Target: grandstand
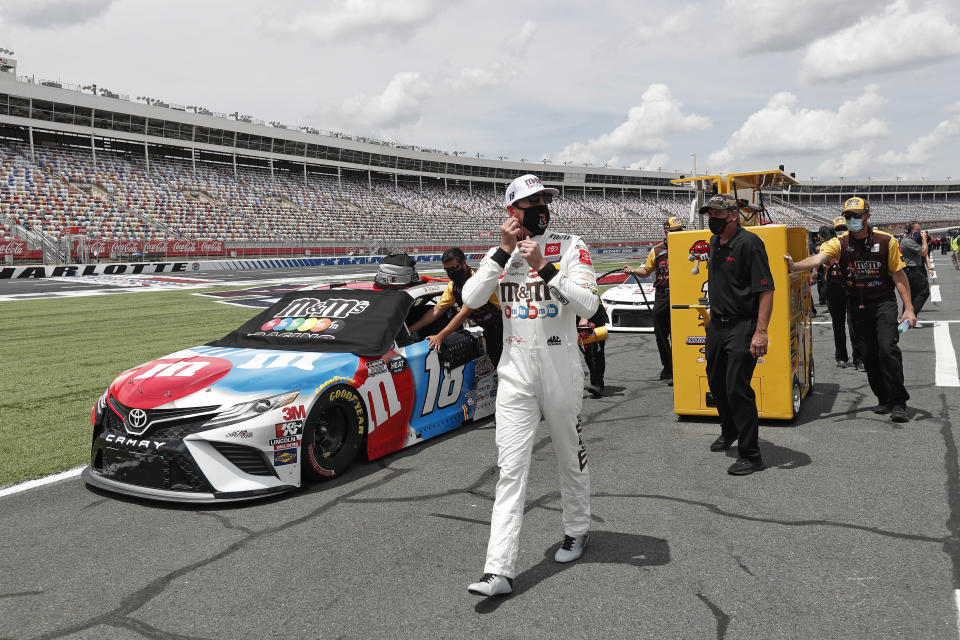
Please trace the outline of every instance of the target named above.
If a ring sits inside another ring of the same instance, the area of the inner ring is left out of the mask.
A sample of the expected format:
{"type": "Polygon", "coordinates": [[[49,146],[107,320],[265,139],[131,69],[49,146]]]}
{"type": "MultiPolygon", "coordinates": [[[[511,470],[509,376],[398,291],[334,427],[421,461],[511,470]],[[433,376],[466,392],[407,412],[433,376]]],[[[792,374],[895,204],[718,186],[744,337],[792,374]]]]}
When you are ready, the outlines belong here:
{"type": "MultiPolygon", "coordinates": [[[[265,125],[234,114],[234,119],[195,108],[193,114],[176,105],[138,103],[108,91],[94,96],[61,83],[39,82],[0,72],[0,246],[7,261],[60,261],[100,255],[117,259],[154,255],[242,255],[369,252],[386,248],[433,249],[454,245],[477,249],[489,246],[503,216],[502,193],[512,179],[524,173],[534,173],[563,193],[553,206],[555,228],[578,233],[594,246],[631,244],[660,237],[662,220],[671,215],[689,216],[692,190],[670,182],[680,174],[465,158],[459,155],[316,131],[265,125]]],[[[859,194],[871,199],[875,222],[891,224],[912,220],[956,225],[960,217],[960,182],[909,184],[899,182],[858,184],[807,183],[769,194],[768,205],[771,221],[815,228],[834,217],[844,198],[859,194]]]]}

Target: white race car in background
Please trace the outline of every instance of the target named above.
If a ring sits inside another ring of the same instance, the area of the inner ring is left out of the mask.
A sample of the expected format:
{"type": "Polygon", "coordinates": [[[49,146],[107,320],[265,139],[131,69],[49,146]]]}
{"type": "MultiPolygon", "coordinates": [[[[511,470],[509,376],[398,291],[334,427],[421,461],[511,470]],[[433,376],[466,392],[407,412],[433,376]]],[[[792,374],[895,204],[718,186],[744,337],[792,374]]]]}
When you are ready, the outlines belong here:
{"type": "Polygon", "coordinates": [[[597,280],[599,286],[615,285],[603,292],[600,297],[609,319],[606,329],[611,332],[653,332],[653,308],[655,291],[652,276],[647,278],[624,274],[619,268],[600,275],[597,280]]]}

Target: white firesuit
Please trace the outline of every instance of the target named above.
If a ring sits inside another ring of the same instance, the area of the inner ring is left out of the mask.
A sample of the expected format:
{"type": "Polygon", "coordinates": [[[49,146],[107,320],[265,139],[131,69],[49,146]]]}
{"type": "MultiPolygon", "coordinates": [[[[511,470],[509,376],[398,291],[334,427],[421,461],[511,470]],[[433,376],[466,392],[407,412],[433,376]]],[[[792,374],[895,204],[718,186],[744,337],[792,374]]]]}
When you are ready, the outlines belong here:
{"type": "Polygon", "coordinates": [[[517,248],[509,258],[497,247],[489,251],[463,289],[464,305],[478,309],[497,291],[504,323],[504,349],[498,368],[499,383],[496,402],[496,438],[499,474],[484,572],[514,577],[528,476],[536,429],[542,416],[549,426],[560,478],[564,534],[575,537],[587,532],[590,521],[590,487],[585,448],[580,436],[583,374],[577,343],[576,316],[591,317],[600,303],[596,288],[596,278],[588,248],[578,236],[547,231],[535,238],[548,265],[538,273],[533,272],[517,248]]]}

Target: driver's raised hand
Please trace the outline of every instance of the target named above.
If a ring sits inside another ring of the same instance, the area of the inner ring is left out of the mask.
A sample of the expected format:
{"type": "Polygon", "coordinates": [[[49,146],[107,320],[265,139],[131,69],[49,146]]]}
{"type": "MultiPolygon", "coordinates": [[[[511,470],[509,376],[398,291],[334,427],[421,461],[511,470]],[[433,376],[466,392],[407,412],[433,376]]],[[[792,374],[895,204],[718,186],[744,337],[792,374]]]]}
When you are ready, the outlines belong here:
{"type": "Polygon", "coordinates": [[[521,227],[520,223],[515,219],[511,217],[505,220],[500,229],[501,243],[501,248],[508,253],[512,254],[516,247],[518,237],[521,227]]]}

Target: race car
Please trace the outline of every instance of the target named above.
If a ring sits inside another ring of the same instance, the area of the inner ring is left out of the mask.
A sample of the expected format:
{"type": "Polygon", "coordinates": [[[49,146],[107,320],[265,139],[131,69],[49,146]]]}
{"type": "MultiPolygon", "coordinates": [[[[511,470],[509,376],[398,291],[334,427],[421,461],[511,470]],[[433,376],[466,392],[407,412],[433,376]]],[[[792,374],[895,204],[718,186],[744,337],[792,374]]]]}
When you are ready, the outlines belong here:
{"type": "MultiPolygon", "coordinates": [[[[289,293],[221,340],[186,349],[135,367],[119,375],[97,401],[90,414],[93,431],[90,463],[81,475],[89,486],[145,498],[185,502],[213,502],[249,499],[296,489],[308,481],[340,476],[362,451],[370,461],[494,413],[497,380],[479,327],[466,327],[448,337],[439,350],[430,350],[427,340],[415,340],[407,330],[443,291],[447,283],[434,281],[399,290],[380,290],[370,281],[305,289],[289,293]]],[[[436,333],[448,320],[442,317],[422,333],[436,333]]]]}
{"type": "Polygon", "coordinates": [[[617,269],[605,273],[597,278],[598,286],[615,285],[601,293],[601,302],[605,307],[609,321],[605,326],[609,332],[653,332],[653,306],[655,293],[652,276],[642,279],[635,275],[627,275],[617,269]]]}

